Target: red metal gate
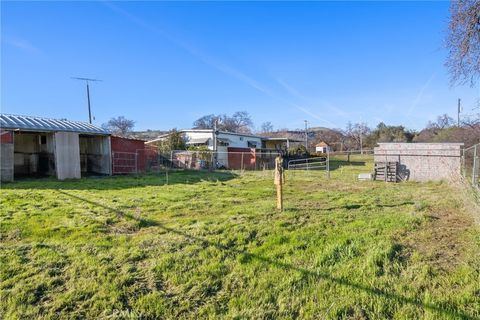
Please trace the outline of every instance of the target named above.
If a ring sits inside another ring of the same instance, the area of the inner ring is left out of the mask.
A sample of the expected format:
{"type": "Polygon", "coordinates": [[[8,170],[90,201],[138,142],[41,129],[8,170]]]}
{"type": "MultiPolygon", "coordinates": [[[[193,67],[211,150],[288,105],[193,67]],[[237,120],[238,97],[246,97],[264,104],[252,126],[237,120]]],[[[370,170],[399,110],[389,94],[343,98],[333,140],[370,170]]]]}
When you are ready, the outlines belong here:
{"type": "Polygon", "coordinates": [[[138,159],[137,153],[129,152],[120,152],[112,152],[112,174],[123,174],[138,173],[137,161],[137,157],[138,159]]]}

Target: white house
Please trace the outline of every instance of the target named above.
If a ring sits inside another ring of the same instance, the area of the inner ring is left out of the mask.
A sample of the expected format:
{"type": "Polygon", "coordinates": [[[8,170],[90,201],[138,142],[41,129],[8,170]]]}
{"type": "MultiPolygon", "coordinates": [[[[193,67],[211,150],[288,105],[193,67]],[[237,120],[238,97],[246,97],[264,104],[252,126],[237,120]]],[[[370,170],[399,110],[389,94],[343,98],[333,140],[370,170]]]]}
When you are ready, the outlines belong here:
{"type": "Polygon", "coordinates": [[[316,144],[315,149],[316,152],[319,153],[326,153],[331,151],[329,145],[323,141],[319,142],[321,143],[316,144]]]}
{"type": "MultiPolygon", "coordinates": [[[[251,166],[255,166],[256,156],[256,149],[262,149],[262,137],[250,134],[242,133],[237,133],[222,131],[216,131],[216,135],[214,129],[187,129],[185,130],[180,130],[185,139],[187,146],[204,146],[213,151],[216,146],[217,156],[217,161],[222,165],[228,168],[251,166]],[[241,161],[245,164],[240,164],[241,161]]],[[[169,134],[165,134],[152,141],[148,141],[147,144],[166,140],[169,134]]]]}
{"type": "MultiPolygon", "coordinates": [[[[260,149],[262,146],[262,137],[249,134],[228,132],[222,131],[217,131],[216,138],[217,161],[226,167],[229,167],[229,154],[230,152],[230,161],[237,151],[239,154],[252,152],[252,149],[260,149]]],[[[180,130],[184,135],[187,145],[194,146],[206,146],[211,150],[215,150],[215,133],[213,129],[191,129],[187,130],[180,130]]]]}

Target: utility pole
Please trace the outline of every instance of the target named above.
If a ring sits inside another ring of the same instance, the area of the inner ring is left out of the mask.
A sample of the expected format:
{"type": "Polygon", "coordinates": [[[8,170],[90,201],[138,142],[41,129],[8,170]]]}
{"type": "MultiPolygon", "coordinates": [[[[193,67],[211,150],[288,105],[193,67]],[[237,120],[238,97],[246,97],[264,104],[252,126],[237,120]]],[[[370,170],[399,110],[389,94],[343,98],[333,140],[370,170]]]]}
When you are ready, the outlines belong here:
{"type": "Polygon", "coordinates": [[[360,131],[360,151],[363,156],[363,128],[361,128],[360,131]]]}
{"type": "Polygon", "coordinates": [[[308,131],[307,127],[308,123],[307,120],[304,120],[305,124],[305,147],[308,153],[308,133],[307,129],[308,131]]]}
{"type": "Polygon", "coordinates": [[[213,137],[213,155],[212,160],[213,164],[213,169],[215,170],[217,166],[217,136],[218,132],[217,127],[217,119],[214,120],[213,137]]]}
{"type": "Polygon", "coordinates": [[[89,122],[91,125],[92,123],[92,119],[91,108],[90,99],[89,86],[89,82],[98,82],[103,80],[96,79],[84,78],[76,77],[72,77],[72,79],[84,81],[86,82],[87,101],[88,108],[89,122]]]}
{"type": "Polygon", "coordinates": [[[457,114],[457,126],[460,127],[460,120],[461,104],[461,100],[462,99],[458,98],[457,114]]]}

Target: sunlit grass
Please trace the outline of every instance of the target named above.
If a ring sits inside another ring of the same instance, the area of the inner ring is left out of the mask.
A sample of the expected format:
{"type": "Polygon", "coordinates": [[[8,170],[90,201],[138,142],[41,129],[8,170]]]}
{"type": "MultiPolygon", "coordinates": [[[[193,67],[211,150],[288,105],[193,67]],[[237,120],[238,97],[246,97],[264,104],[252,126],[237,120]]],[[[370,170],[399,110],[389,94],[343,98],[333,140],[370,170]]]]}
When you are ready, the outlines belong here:
{"type": "Polygon", "coordinates": [[[275,211],[275,191],[271,171],[242,173],[170,172],[167,181],[165,173],[134,177],[117,177],[64,182],[49,180],[23,181],[2,185],[1,240],[0,263],[1,318],[218,318],[365,318],[435,319],[442,318],[480,318],[480,235],[457,192],[446,183],[410,183],[356,182],[356,174],[372,170],[367,157],[362,164],[338,163],[328,179],[323,171],[287,172],[284,212],[275,211]]]}

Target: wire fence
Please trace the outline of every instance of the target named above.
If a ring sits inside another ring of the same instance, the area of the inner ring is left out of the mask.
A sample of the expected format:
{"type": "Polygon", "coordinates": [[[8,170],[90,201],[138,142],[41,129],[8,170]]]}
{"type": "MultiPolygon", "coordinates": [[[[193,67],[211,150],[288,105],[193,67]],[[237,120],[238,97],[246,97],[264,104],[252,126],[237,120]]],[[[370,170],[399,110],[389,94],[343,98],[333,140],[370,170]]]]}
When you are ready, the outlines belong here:
{"type": "MultiPolygon", "coordinates": [[[[246,151],[219,151],[215,152],[211,150],[176,150],[169,152],[161,152],[155,148],[136,149],[136,152],[112,152],[112,174],[132,174],[156,172],[171,169],[206,170],[228,170],[245,171],[272,170],[275,166],[275,158],[281,154],[278,150],[250,149],[246,151]]],[[[480,143],[471,147],[463,149],[461,156],[457,154],[446,154],[444,150],[436,150],[430,149],[410,151],[406,150],[389,150],[382,153],[378,150],[361,150],[334,152],[309,157],[300,155],[294,156],[284,155],[284,168],[291,170],[323,170],[327,172],[348,166],[364,166],[366,170],[374,171],[374,161],[401,161],[416,170],[421,164],[423,173],[425,165],[430,163],[431,169],[437,165],[448,168],[454,168],[461,158],[461,172],[465,180],[480,189],[480,143]],[[417,159],[415,163],[410,163],[413,158],[417,159]]],[[[405,168],[408,178],[400,180],[409,180],[411,174],[407,172],[410,168],[405,168]]]]}
{"type": "Polygon", "coordinates": [[[206,170],[235,170],[244,171],[273,170],[275,166],[275,158],[282,154],[285,169],[296,170],[311,170],[318,169],[328,171],[344,166],[363,164],[373,161],[373,150],[362,150],[338,152],[333,152],[328,154],[300,155],[293,155],[283,154],[277,150],[263,149],[250,149],[246,151],[219,151],[215,152],[211,150],[175,150],[168,152],[162,152],[156,148],[138,149],[134,152],[112,152],[112,174],[134,174],[156,172],[171,169],[206,170]]]}
{"type": "Polygon", "coordinates": [[[112,155],[112,170],[113,174],[121,174],[158,172],[162,170],[171,169],[208,170],[238,170],[242,171],[247,170],[269,170],[275,168],[275,158],[281,154],[275,150],[269,150],[253,149],[244,152],[234,151],[219,151],[215,152],[211,150],[176,150],[169,152],[161,152],[152,148],[147,149],[139,149],[134,152],[114,152],[112,155]]]}
{"type": "Polygon", "coordinates": [[[475,187],[480,189],[480,144],[476,144],[468,148],[465,148],[462,153],[462,172],[465,179],[475,187]]]}

